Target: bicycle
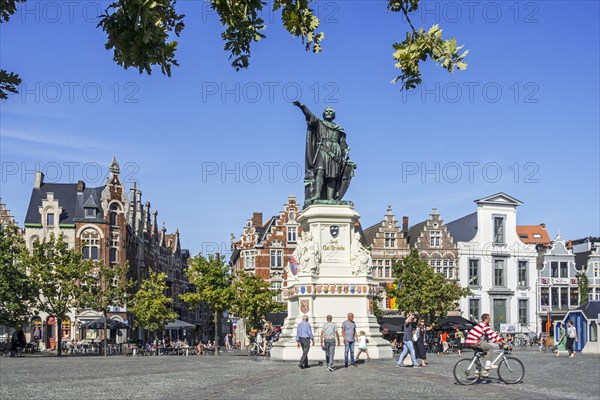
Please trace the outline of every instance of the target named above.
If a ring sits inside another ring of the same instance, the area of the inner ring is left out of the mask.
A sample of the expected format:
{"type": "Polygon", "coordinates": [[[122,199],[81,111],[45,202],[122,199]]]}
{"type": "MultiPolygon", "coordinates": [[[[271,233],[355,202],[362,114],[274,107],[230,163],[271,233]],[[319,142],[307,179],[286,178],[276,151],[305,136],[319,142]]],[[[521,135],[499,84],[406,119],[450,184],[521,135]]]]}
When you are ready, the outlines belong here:
{"type": "MultiPolygon", "coordinates": [[[[482,378],[487,377],[487,372],[482,364],[481,359],[487,353],[479,349],[475,349],[475,354],[473,358],[465,358],[458,361],[454,367],[453,374],[456,382],[462,385],[470,385],[476,383],[482,378]]],[[[515,384],[522,381],[525,373],[525,369],[523,363],[518,359],[512,356],[506,355],[510,352],[505,346],[503,349],[492,351],[501,353],[492,361],[492,366],[497,365],[499,379],[506,384],[515,384]]]]}
{"type": "Polygon", "coordinates": [[[270,352],[272,347],[272,343],[269,341],[267,341],[266,350],[264,349],[263,348],[262,344],[260,343],[255,342],[251,344],[250,345],[247,350],[249,356],[256,356],[264,352],[266,356],[270,356],[270,352]]]}

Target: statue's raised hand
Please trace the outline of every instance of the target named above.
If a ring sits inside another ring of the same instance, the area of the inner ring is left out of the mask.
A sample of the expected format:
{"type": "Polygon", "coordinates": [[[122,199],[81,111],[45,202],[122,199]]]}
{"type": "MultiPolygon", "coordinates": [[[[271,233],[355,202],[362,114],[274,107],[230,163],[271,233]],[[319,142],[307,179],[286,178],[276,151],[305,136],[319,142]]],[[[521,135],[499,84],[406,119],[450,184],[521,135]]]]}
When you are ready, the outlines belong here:
{"type": "Polygon", "coordinates": [[[294,105],[300,108],[302,107],[302,103],[299,101],[297,100],[293,102],[294,105]]]}

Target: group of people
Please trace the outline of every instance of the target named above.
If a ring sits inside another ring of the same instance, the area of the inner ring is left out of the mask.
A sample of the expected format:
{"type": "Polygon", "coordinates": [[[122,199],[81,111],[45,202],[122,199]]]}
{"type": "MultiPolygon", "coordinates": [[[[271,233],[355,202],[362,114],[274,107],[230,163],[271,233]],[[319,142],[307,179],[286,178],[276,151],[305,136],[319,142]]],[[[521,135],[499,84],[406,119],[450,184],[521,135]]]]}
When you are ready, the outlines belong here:
{"type": "Polygon", "coordinates": [[[558,338],[556,341],[557,344],[555,352],[555,356],[559,357],[561,351],[568,351],[568,357],[572,358],[576,355],[573,348],[575,343],[578,341],[576,328],[571,320],[567,320],[567,326],[566,330],[562,322],[558,322],[559,333],[558,338]]]}
{"type": "MultiPolygon", "coordinates": [[[[341,324],[341,334],[344,344],[344,367],[356,366],[356,361],[360,359],[360,356],[364,353],[368,360],[370,358],[367,347],[368,341],[367,337],[364,331],[357,331],[353,313],[347,313],[347,319],[341,324]],[[358,343],[358,352],[355,359],[355,344],[358,343]]],[[[336,345],[341,346],[340,334],[337,324],[332,321],[332,316],[327,314],[326,318],[327,322],[323,326],[320,333],[320,344],[326,355],[326,366],[329,371],[334,371],[334,358],[336,345]]],[[[308,368],[308,354],[311,344],[314,346],[314,339],[311,326],[308,321],[308,315],[302,316],[302,322],[298,325],[296,337],[297,346],[302,349],[302,354],[299,365],[301,369],[308,368]]]]}

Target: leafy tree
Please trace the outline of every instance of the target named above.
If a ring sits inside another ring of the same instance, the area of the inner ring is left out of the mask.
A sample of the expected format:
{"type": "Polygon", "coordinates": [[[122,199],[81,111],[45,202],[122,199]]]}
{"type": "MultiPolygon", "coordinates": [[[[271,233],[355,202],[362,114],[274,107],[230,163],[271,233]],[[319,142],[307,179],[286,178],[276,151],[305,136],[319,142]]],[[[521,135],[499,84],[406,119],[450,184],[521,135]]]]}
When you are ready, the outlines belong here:
{"type": "Polygon", "coordinates": [[[379,296],[375,296],[373,299],[373,308],[372,312],[375,316],[379,322],[380,321],[382,317],[383,319],[384,314],[383,310],[379,307],[379,302],[382,298],[379,296]]]}
{"type": "Polygon", "coordinates": [[[82,299],[82,304],[86,307],[102,313],[104,318],[104,355],[107,356],[107,330],[108,316],[111,306],[123,307],[125,305],[127,298],[126,275],[128,270],[128,264],[120,265],[108,266],[101,262],[96,261],[92,261],[91,269],[93,274],[87,280],[86,290],[83,294],[82,299]]]}
{"type": "Polygon", "coordinates": [[[136,293],[132,296],[130,311],[135,317],[135,324],[155,334],[162,329],[167,324],[175,320],[179,316],[169,307],[173,300],[163,294],[167,288],[166,281],[167,276],[165,273],[151,272],[149,278],[142,281],[140,286],[136,293]]]}
{"type": "Polygon", "coordinates": [[[0,325],[5,325],[16,329],[21,327],[28,322],[32,314],[32,309],[35,302],[35,288],[32,281],[27,274],[26,265],[23,261],[27,255],[27,251],[23,240],[19,234],[17,227],[12,225],[0,225],[0,325]]]}
{"type": "Polygon", "coordinates": [[[261,278],[255,274],[250,274],[240,271],[235,274],[232,286],[234,296],[231,308],[231,311],[237,316],[243,319],[244,323],[247,328],[260,328],[264,322],[266,313],[283,311],[285,309],[282,304],[273,299],[274,295],[278,294],[280,290],[275,291],[271,290],[268,284],[261,278]]]}
{"type": "Polygon", "coordinates": [[[582,271],[577,273],[579,291],[580,303],[581,304],[585,303],[589,301],[588,297],[589,287],[589,280],[585,272],[586,271],[582,271]]]}
{"type": "Polygon", "coordinates": [[[32,253],[25,258],[26,264],[30,269],[30,275],[36,288],[37,308],[56,317],[58,330],[57,341],[57,355],[60,356],[62,351],[62,322],[72,309],[79,306],[84,290],[81,285],[91,274],[91,264],[82,260],[81,252],[69,248],[62,233],[57,238],[52,234],[48,240],[34,242],[32,253]]]}
{"type": "Polygon", "coordinates": [[[438,317],[444,318],[448,312],[457,308],[459,300],[472,293],[469,288],[463,288],[455,281],[447,281],[444,275],[435,272],[433,268],[426,262],[419,258],[417,249],[413,249],[410,254],[394,264],[393,268],[395,279],[393,287],[387,289],[388,295],[395,297],[399,310],[405,314],[412,313],[427,318],[431,321],[436,321],[438,317]]]}
{"type": "MultiPolygon", "coordinates": [[[[159,66],[163,74],[171,77],[171,67],[179,65],[175,57],[178,42],[173,40],[173,35],[179,37],[184,28],[184,15],[176,12],[176,0],[115,0],[107,7],[98,24],[107,34],[106,50],[113,50],[113,61],[126,69],[130,67],[137,68],[139,72],[150,75],[154,66],[159,66]]],[[[422,78],[419,66],[421,61],[432,60],[451,73],[456,69],[463,70],[468,68],[464,60],[469,51],[460,52],[464,46],[457,46],[456,39],[443,39],[440,27],[436,24],[427,30],[414,27],[409,16],[419,9],[420,0],[388,0],[387,8],[390,12],[401,13],[406,19],[410,28],[403,41],[392,44],[395,66],[403,72],[391,82],[401,82],[403,90],[413,88],[421,84],[422,78]]],[[[218,14],[221,23],[225,28],[221,35],[233,67],[237,70],[248,67],[252,44],[265,38],[266,23],[260,16],[267,3],[261,0],[210,0],[211,7],[218,14]]],[[[320,22],[311,6],[312,0],[273,0],[272,11],[281,13],[282,26],[293,36],[300,38],[306,49],[316,53],[320,52],[324,33],[318,31],[320,22]]],[[[0,74],[0,98],[6,98],[8,92],[14,93],[21,81],[18,76],[2,70],[0,74]]],[[[15,11],[17,2],[23,2],[27,0],[0,0],[0,18],[6,22],[15,11]]]]}
{"type": "MultiPolygon", "coordinates": [[[[18,91],[17,87],[20,85],[22,81],[18,75],[0,68],[0,100],[4,100],[8,98],[8,93],[16,94],[18,91]]],[[[16,11],[17,3],[23,3],[27,0],[0,0],[0,23],[8,22],[10,18],[16,11]]]]}
{"type": "Polygon", "coordinates": [[[232,304],[233,294],[233,290],[231,286],[231,276],[229,272],[229,268],[220,257],[216,257],[210,256],[206,258],[200,254],[194,257],[190,261],[187,273],[189,281],[195,286],[195,291],[193,291],[179,295],[180,299],[191,307],[195,307],[202,302],[207,304],[213,311],[215,335],[215,355],[219,354],[218,338],[219,336],[219,316],[232,304]]]}

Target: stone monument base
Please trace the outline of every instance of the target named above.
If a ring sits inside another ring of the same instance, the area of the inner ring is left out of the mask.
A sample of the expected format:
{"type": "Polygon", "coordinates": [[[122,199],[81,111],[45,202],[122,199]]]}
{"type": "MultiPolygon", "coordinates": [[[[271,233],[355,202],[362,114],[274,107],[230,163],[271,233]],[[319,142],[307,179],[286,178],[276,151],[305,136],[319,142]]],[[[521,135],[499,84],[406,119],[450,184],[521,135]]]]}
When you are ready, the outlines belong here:
{"type": "MultiPolygon", "coordinates": [[[[312,237],[311,242],[319,251],[319,259],[318,268],[308,270],[299,264],[297,274],[288,273],[287,285],[283,292],[288,304],[288,316],[283,325],[280,340],[274,344],[271,353],[271,359],[298,361],[302,354],[295,339],[297,326],[302,320],[303,315],[307,315],[313,330],[315,345],[311,347],[308,357],[310,361],[324,361],[326,356],[320,345],[320,333],[327,315],[331,315],[338,328],[341,346],[336,348],[335,360],[344,360],[344,345],[341,330],[342,321],[347,320],[347,313],[353,313],[357,332],[364,331],[368,339],[368,351],[371,359],[392,359],[392,350],[388,341],[382,338],[376,318],[373,314],[373,302],[379,286],[372,278],[370,272],[358,271],[352,264],[352,253],[360,244],[353,239],[359,215],[350,204],[314,204],[307,207],[298,219],[304,236],[309,231],[312,237]]],[[[355,343],[355,355],[358,351],[358,343],[355,343]]]]}

